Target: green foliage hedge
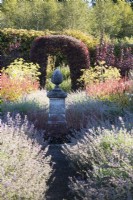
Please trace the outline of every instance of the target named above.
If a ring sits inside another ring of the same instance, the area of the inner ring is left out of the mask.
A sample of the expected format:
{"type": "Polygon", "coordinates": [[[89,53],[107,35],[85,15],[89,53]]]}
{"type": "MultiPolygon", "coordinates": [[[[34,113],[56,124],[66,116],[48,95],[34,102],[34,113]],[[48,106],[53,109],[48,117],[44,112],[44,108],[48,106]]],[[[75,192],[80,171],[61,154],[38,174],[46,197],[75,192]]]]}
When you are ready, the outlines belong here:
{"type": "Polygon", "coordinates": [[[3,61],[4,66],[5,65],[9,64],[15,59],[13,58],[21,57],[26,58],[24,59],[29,60],[29,56],[30,46],[32,42],[36,37],[46,35],[51,33],[48,31],[43,32],[41,31],[34,31],[32,30],[30,31],[22,29],[16,30],[18,29],[2,29],[4,30],[0,30],[0,51],[3,56],[9,60],[7,62],[3,61]],[[8,59],[7,57],[8,55],[8,59]]]}

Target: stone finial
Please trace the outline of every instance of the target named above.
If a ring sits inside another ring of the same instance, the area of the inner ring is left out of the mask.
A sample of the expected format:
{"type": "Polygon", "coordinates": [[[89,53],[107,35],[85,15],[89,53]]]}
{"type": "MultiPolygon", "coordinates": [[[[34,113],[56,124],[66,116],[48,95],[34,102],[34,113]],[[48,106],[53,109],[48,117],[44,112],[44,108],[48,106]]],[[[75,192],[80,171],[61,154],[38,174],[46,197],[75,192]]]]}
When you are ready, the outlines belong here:
{"type": "Polygon", "coordinates": [[[47,93],[47,96],[50,98],[66,98],[67,97],[67,93],[62,90],[59,86],[63,81],[63,76],[59,69],[56,69],[53,73],[51,80],[51,82],[55,84],[55,88],[47,93]]]}
{"type": "Polygon", "coordinates": [[[59,69],[56,69],[53,73],[51,80],[51,82],[55,84],[57,88],[58,86],[59,88],[59,83],[60,85],[63,81],[63,76],[59,69]]]}

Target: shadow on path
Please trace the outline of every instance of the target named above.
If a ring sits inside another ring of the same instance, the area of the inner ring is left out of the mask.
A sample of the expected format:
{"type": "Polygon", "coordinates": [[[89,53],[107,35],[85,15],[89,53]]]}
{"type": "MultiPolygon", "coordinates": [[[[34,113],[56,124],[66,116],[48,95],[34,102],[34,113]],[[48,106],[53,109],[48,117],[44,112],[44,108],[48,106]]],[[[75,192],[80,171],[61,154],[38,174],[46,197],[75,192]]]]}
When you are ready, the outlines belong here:
{"type": "Polygon", "coordinates": [[[67,160],[66,161],[65,155],[61,152],[62,148],[62,146],[60,145],[56,145],[52,144],[54,145],[49,145],[49,148],[47,153],[46,156],[51,155],[51,160],[54,164],[53,168],[53,172],[50,177],[48,181],[47,182],[47,186],[49,187],[46,193],[46,197],[45,195],[46,200],[73,200],[70,198],[68,184],[69,179],[68,178],[69,176],[73,176],[74,172],[70,167],[67,160]]]}

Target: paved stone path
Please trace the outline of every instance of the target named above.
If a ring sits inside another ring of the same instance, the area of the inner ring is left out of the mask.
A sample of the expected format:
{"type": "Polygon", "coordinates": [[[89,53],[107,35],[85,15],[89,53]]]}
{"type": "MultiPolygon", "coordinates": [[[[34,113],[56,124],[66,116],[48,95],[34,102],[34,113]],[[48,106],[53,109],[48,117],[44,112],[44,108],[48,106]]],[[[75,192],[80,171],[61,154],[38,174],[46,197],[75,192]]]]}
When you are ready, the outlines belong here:
{"type": "Polygon", "coordinates": [[[54,164],[53,169],[54,169],[52,174],[47,183],[47,184],[49,187],[48,191],[46,193],[46,200],[72,200],[70,196],[68,194],[69,190],[68,185],[68,177],[72,176],[74,172],[72,170],[69,165],[67,160],[66,160],[65,156],[61,151],[62,147],[61,145],[57,145],[51,144],[53,145],[49,145],[49,149],[48,150],[47,155],[51,155],[51,159],[54,164]]]}

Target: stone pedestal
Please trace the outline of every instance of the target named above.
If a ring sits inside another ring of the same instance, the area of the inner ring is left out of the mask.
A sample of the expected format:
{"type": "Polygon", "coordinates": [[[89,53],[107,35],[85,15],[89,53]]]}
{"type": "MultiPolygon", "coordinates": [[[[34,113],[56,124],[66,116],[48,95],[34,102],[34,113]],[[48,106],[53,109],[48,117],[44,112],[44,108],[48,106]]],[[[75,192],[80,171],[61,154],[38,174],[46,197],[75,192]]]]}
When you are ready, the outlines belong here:
{"type": "Polygon", "coordinates": [[[59,70],[55,70],[54,74],[53,72],[52,82],[57,85],[55,87],[55,88],[49,92],[48,93],[47,95],[49,99],[49,111],[47,127],[47,133],[48,137],[52,138],[55,140],[61,140],[66,137],[67,133],[67,126],[65,114],[65,99],[67,96],[67,94],[61,89],[60,89],[58,85],[62,82],[62,75],[59,70]]]}

